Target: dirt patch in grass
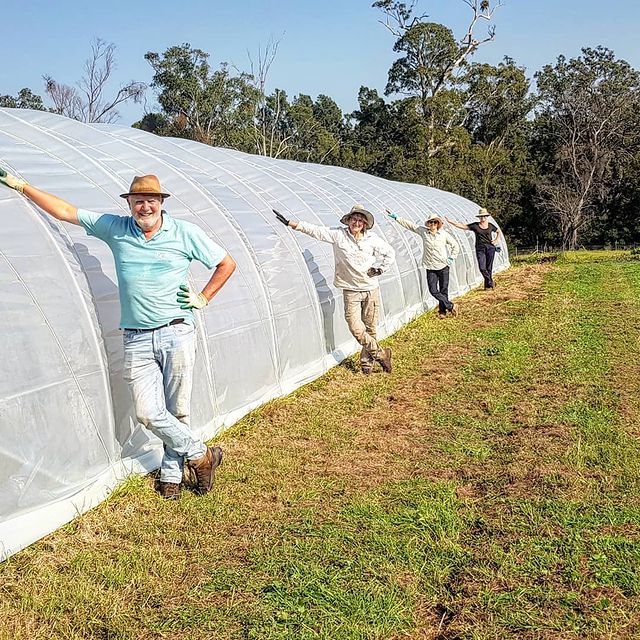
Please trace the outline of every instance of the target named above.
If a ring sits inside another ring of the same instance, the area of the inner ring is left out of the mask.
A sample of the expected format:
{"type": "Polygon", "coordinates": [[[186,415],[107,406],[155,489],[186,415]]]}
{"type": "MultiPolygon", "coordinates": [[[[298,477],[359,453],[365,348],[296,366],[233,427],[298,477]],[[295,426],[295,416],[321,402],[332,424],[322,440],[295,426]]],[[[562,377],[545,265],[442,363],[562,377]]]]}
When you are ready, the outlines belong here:
{"type": "MultiPolygon", "coordinates": [[[[456,398],[456,411],[471,420],[487,420],[488,408],[473,398],[490,379],[478,378],[471,382],[464,381],[465,367],[478,353],[472,336],[487,326],[495,327],[510,318],[515,304],[537,299],[549,266],[527,265],[500,275],[498,290],[473,292],[464,298],[465,313],[458,319],[433,320],[434,330],[446,323],[457,323],[463,331],[460,341],[424,353],[414,375],[395,384],[393,375],[377,374],[366,378],[346,367],[335,369],[318,389],[305,390],[304,396],[273,403],[256,412],[249,427],[241,427],[237,437],[232,431],[223,438],[228,467],[239,461],[245,475],[253,510],[264,515],[247,520],[242,540],[232,534],[232,529],[223,529],[233,543],[228,551],[234,557],[242,557],[254,536],[260,536],[286,513],[291,495],[304,486],[310,491],[295,499],[295,508],[318,504],[330,495],[333,482],[338,501],[390,482],[422,477],[438,480],[459,479],[462,493],[469,499],[496,489],[496,481],[512,492],[526,492],[526,483],[534,479],[538,481],[552,473],[563,473],[562,469],[535,470],[536,441],[544,447],[561,440],[561,434],[553,433],[557,426],[535,432],[533,441],[527,430],[504,437],[510,451],[526,444],[528,451],[508,469],[498,465],[490,483],[480,482],[487,472],[485,463],[469,460],[454,465],[442,451],[442,444],[451,439],[451,425],[434,423],[433,412],[439,396],[463,385],[469,390],[469,399],[456,398]],[[309,426],[328,405],[335,408],[333,419],[327,430],[333,432],[330,442],[322,432],[310,433],[309,426]],[[262,470],[266,457],[285,456],[291,460],[283,472],[262,470]],[[351,411],[344,407],[360,394],[370,396],[369,407],[351,411]],[[263,472],[265,480],[255,482],[263,472]]],[[[515,425],[536,425],[540,408],[524,399],[513,409],[515,425]]],[[[567,397],[548,381],[535,381],[529,387],[530,394],[543,392],[545,403],[562,403],[567,397]]],[[[237,477],[218,490],[228,491],[237,477]]],[[[233,491],[239,500],[244,491],[242,487],[233,491]]]]}
{"type": "MultiPolygon", "coordinates": [[[[466,313],[457,321],[463,326],[465,337],[461,341],[425,354],[419,365],[419,374],[393,386],[390,394],[385,391],[375,398],[372,409],[355,414],[348,419],[350,430],[355,432],[352,445],[335,452],[327,460],[324,449],[313,454],[313,445],[304,451],[309,462],[304,466],[305,473],[311,472],[322,460],[326,461],[324,473],[341,477],[351,491],[367,490],[383,482],[421,476],[435,479],[464,478],[468,492],[478,493],[469,480],[487,474],[486,465],[470,461],[457,470],[451,468],[442,452],[441,444],[451,438],[450,425],[435,425],[432,414],[439,396],[456,387],[468,389],[468,398],[456,398],[456,411],[470,420],[486,420],[489,413],[486,403],[480,402],[483,384],[490,390],[492,381],[489,373],[479,372],[473,381],[464,380],[464,368],[477,354],[477,347],[470,338],[487,326],[494,328],[511,316],[514,303],[539,298],[539,289],[549,268],[538,265],[528,265],[501,275],[499,288],[491,292],[478,291],[464,299],[466,313]]],[[[538,452],[553,446],[557,454],[561,453],[568,429],[560,425],[550,425],[531,432],[523,428],[499,443],[501,447],[516,451],[524,447],[520,458],[513,461],[507,469],[500,469],[506,486],[510,485],[513,491],[525,490],[526,481],[546,475],[534,470],[538,452]]],[[[558,386],[550,376],[546,379],[533,381],[522,400],[512,408],[512,422],[522,427],[539,425],[541,404],[532,398],[539,393],[543,407],[560,406],[567,401],[571,391],[558,386]]],[[[357,378],[351,384],[364,384],[357,378]]]]}
{"type": "Polygon", "coordinates": [[[625,361],[618,361],[612,374],[614,385],[619,394],[620,400],[620,411],[626,422],[626,433],[640,440],[640,349],[635,348],[631,348],[625,357],[625,361]]]}
{"type": "MultiPolygon", "coordinates": [[[[513,385],[514,397],[495,419],[506,423],[505,432],[489,430],[470,446],[472,455],[457,458],[442,452],[442,442],[456,440],[456,423],[440,423],[433,417],[432,406],[442,410],[441,398],[451,388],[462,387],[469,399],[455,397],[455,411],[463,419],[459,433],[469,433],[475,420],[484,430],[493,419],[494,405],[482,402],[483,389],[492,389],[492,373],[475,370],[473,379],[464,378],[464,369],[478,357],[476,344],[463,336],[443,353],[426,354],[419,366],[420,373],[378,397],[373,408],[350,420],[357,433],[353,446],[333,456],[326,471],[346,479],[346,486],[367,490],[383,482],[419,476],[435,479],[454,479],[458,482],[457,495],[473,509],[481,509],[485,525],[470,537],[469,546],[479,553],[476,564],[485,571],[482,577],[466,575],[459,586],[449,585],[458,606],[447,606],[444,629],[433,605],[426,607],[411,637],[457,637],[456,633],[487,624],[486,612],[477,608],[481,591],[495,594],[498,603],[501,594],[517,593],[530,577],[525,569],[514,569],[509,579],[496,566],[495,577],[491,577],[486,554],[487,539],[507,556],[516,553],[523,536],[516,528],[502,525],[511,521],[513,505],[538,500],[582,501],[602,481],[606,470],[579,468],[565,458],[576,433],[574,424],[551,418],[577,399],[589,400],[592,389],[587,383],[581,386],[563,379],[558,360],[566,355],[561,336],[563,327],[555,325],[556,315],[549,314],[547,297],[540,288],[552,265],[530,265],[501,277],[499,288],[492,292],[477,292],[464,299],[460,321],[466,336],[516,320],[519,314],[539,313],[547,316],[548,328],[535,352],[536,367],[513,385]],[[488,461],[482,460],[482,444],[488,445],[488,461]],[[470,609],[464,602],[474,602],[470,609]]],[[[562,633],[558,627],[569,606],[558,597],[541,608],[535,638],[575,637],[575,632],[562,633]],[[546,617],[557,626],[545,630],[546,617]]],[[[575,610],[586,618],[595,615],[605,598],[614,611],[630,607],[618,588],[607,593],[596,589],[582,592],[575,610]]],[[[617,375],[613,387],[622,388],[621,399],[625,414],[634,420],[637,415],[638,380],[634,361],[617,370],[627,381],[622,386],[617,375]]],[[[552,567],[545,573],[544,592],[562,594],[570,590],[567,579],[560,575],[564,560],[558,560],[557,578],[552,567]]],[[[547,521],[539,543],[533,538],[529,544],[552,544],[565,545],[567,532],[547,521]]],[[[557,318],[564,312],[572,313],[575,303],[568,294],[557,293],[557,318]]],[[[536,608],[535,586],[528,585],[532,595],[522,595],[514,607],[536,608]]],[[[624,628],[614,614],[602,628],[624,628]]],[[[593,569],[587,570],[583,581],[594,580],[593,569]]]]}
{"type": "MultiPolygon", "coordinates": [[[[374,408],[350,417],[349,424],[356,433],[352,446],[333,454],[327,462],[326,472],[349,480],[348,485],[355,490],[366,490],[382,482],[418,476],[440,479],[461,476],[467,480],[487,473],[484,465],[471,462],[455,473],[445,462],[440,444],[451,438],[450,426],[433,424],[432,413],[437,404],[433,399],[455,387],[469,389],[468,398],[456,398],[456,411],[471,420],[487,420],[488,406],[480,400],[483,385],[490,389],[492,382],[490,374],[479,372],[473,381],[464,380],[465,367],[478,353],[472,340],[464,338],[461,342],[447,345],[445,349],[426,353],[419,365],[420,373],[376,398],[374,408]]],[[[536,299],[548,268],[537,265],[528,265],[523,268],[510,271],[500,278],[500,287],[494,291],[479,291],[465,298],[465,313],[459,320],[467,337],[473,337],[477,331],[489,325],[493,328],[511,316],[513,302],[536,299]]],[[[529,445],[530,452],[514,464],[511,473],[518,478],[526,478],[535,460],[536,442],[543,447],[556,442],[560,451],[565,428],[555,425],[545,434],[544,430],[512,436],[509,448],[515,449],[522,444],[529,445]]],[[[543,391],[543,403],[548,407],[551,402],[559,406],[566,402],[569,392],[545,380],[536,382],[536,392],[543,391]]],[[[522,399],[522,406],[513,407],[514,423],[538,425],[540,406],[535,402],[522,399]]],[[[477,492],[471,484],[467,482],[467,491],[477,492]]]]}

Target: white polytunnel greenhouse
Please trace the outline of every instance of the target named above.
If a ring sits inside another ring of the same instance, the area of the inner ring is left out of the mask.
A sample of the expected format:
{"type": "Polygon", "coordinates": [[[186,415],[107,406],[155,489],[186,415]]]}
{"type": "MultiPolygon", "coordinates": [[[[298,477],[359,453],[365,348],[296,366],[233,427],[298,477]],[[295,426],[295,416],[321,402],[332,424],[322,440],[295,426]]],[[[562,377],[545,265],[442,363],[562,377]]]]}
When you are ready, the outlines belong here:
{"type": "MultiPolygon", "coordinates": [[[[209,438],[264,402],[287,393],[312,380],[360,349],[344,322],[342,297],[333,285],[333,247],[283,226],[274,218],[272,207],[292,218],[329,226],[340,226],[339,218],[358,202],[377,216],[373,232],[387,239],[396,250],[396,263],[380,278],[382,305],[378,337],[387,337],[413,318],[436,305],[426,286],[420,238],[382,215],[386,207],[420,224],[432,212],[463,222],[475,220],[479,205],[454,194],[419,185],[393,182],[343,168],[274,159],[152,134],[126,126],[85,124],[46,112],[0,108],[0,167],[84,209],[129,215],[126,202],[119,197],[135,175],[156,174],[171,197],[164,205],[172,216],[198,224],[237,261],[237,270],[222,291],[198,317],[198,350],[191,425],[209,438]]],[[[130,394],[122,378],[123,357],[115,267],[109,247],[79,226],[54,221],[19,193],[0,184],[0,436],[0,561],[101,502],[126,475],[157,469],[161,456],[161,442],[135,421],[130,394]]],[[[450,293],[456,298],[482,282],[473,251],[474,234],[449,227],[463,248],[451,271],[450,293]]],[[[192,285],[200,289],[211,274],[202,264],[191,264],[192,285]]],[[[494,270],[508,267],[508,255],[504,243],[494,270]]]]}

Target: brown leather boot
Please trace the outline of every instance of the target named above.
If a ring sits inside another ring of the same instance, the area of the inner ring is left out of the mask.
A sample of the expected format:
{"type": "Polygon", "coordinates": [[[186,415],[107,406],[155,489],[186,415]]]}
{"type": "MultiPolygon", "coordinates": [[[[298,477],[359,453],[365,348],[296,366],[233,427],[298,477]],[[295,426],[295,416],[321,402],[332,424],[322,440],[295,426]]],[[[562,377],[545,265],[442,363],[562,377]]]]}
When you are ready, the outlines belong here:
{"type": "Polygon", "coordinates": [[[392,369],[391,358],[391,348],[384,348],[380,350],[380,351],[376,359],[381,364],[383,371],[387,373],[391,373],[392,369]]]}
{"type": "Polygon", "coordinates": [[[179,500],[181,496],[181,484],[159,481],[157,481],[156,485],[156,489],[162,498],[169,500],[179,500]]]}
{"type": "Polygon", "coordinates": [[[222,462],[223,453],[221,447],[208,447],[206,453],[201,457],[187,461],[187,465],[192,469],[196,477],[196,482],[195,493],[202,495],[210,491],[213,486],[215,478],[215,470],[222,462]]]}

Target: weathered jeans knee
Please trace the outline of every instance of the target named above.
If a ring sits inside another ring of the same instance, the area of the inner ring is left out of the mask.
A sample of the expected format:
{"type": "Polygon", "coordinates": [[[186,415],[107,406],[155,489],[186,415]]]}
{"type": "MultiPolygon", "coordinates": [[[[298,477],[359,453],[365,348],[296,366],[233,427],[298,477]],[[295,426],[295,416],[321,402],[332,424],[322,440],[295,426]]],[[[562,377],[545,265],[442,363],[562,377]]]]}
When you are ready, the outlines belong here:
{"type": "Polygon", "coordinates": [[[178,324],[147,332],[124,331],[124,377],[131,389],[136,415],[140,423],[162,440],[164,448],[160,479],[164,482],[181,483],[184,458],[192,459],[202,456],[206,450],[203,440],[192,433],[189,424],[190,402],[192,387],[196,340],[194,327],[184,324],[178,324]]]}

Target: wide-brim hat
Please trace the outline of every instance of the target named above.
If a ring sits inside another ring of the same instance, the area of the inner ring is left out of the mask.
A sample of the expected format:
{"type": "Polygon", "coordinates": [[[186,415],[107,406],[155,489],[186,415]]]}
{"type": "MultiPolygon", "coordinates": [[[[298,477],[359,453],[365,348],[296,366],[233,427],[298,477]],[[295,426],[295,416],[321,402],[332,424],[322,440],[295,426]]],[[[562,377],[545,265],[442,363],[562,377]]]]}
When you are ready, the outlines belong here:
{"type": "Polygon", "coordinates": [[[476,213],[476,217],[489,217],[490,215],[487,209],[485,208],[480,208],[477,214],[476,213]]]}
{"type": "Polygon", "coordinates": [[[167,198],[171,195],[162,191],[158,177],[152,174],[151,175],[139,176],[135,176],[130,186],[129,192],[120,195],[120,197],[125,198],[135,195],[148,195],[159,196],[163,198],[167,198]]]}
{"type": "Polygon", "coordinates": [[[442,218],[436,214],[430,214],[427,219],[426,218],[425,224],[429,222],[430,221],[436,220],[438,223],[438,228],[440,228],[443,226],[444,222],[442,218]]]}
{"type": "Polygon", "coordinates": [[[351,215],[356,214],[360,214],[366,217],[367,222],[366,226],[367,230],[371,229],[374,225],[374,218],[371,212],[365,209],[363,205],[359,204],[355,204],[351,209],[349,213],[343,215],[340,221],[343,224],[348,225],[348,220],[351,215]]]}

